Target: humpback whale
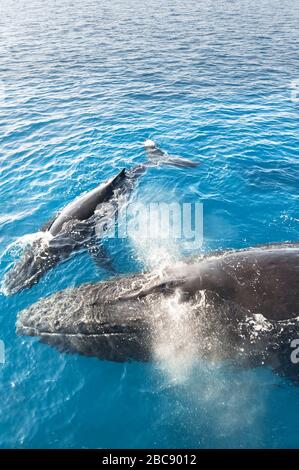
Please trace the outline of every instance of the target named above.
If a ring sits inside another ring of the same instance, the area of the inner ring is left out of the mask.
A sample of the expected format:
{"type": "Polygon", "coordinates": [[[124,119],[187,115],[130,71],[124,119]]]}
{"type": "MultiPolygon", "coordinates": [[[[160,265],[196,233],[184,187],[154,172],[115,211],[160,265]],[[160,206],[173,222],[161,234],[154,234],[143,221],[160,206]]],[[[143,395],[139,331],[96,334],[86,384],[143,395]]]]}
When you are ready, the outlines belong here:
{"type": "Polygon", "coordinates": [[[114,177],[103,183],[91,191],[80,196],[69,204],[53,219],[42,227],[36,237],[25,249],[21,258],[6,275],[4,279],[4,292],[9,295],[16,293],[35,284],[47,271],[55,266],[60,262],[68,258],[72,252],[82,249],[87,248],[94,257],[98,256],[102,256],[102,250],[99,243],[97,246],[95,233],[96,223],[103,215],[100,210],[102,204],[112,199],[116,191],[124,187],[123,184],[126,179],[126,172],[124,168],[114,177]]]}
{"type": "Polygon", "coordinates": [[[148,139],[144,142],[144,146],[147,151],[148,161],[154,164],[160,161],[164,165],[173,165],[177,167],[197,167],[198,163],[185,158],[180,157],[170,156],[160,149],[153,140],[148,139]]]}
{"type": "Polygon", "coordinates": [[[38,336],[42,342],[56,347],[61,351],[97,357],[101,359],[115,361],[147,361],[155,359],[155,344],[158,332],[166,331],[174,314],[177,324],[189,329],[188,341],[192,341],[196,355],[200,358],[227,360],[246,367],[268,364],[276,371],[293,379],[299,378],[299,368],[290,359],[292,351],[290,343],[299,336],[299,243],[284,243],[239,250],[208,254],[164,269],[162,273],[152,272],[129,275],[102,282],[69,288],[42,299],[19,313],[16,326],[18,335],[38,336]]]}
{"type": "Polygon", "coordinates": [[[153,141],[147,140],[144,144],[147,154],[147,161],[128,170],[123,169],[115,176],[85,194],[81,195],[62,209],[60,213],[40,229],[40,236],[27,246],[22,257],[4,277],[4,292],[8,295],[14,294],[37,283],[44,274],[60,262],[68,258],[73,252],[84,249],[88,250],[97,263],[112,269],[111,265],[105,256],[103,248],[99,240],[101,233],[105,232],[105,220],[116,213],[116,198],[122,194],[130,194],[133,189],[135,180],[144,174],[148,167],[163,164],[168,164],[178,167],[193,167],[199,164],[186,159],[168,157],[163,151],[159,149],[153,141]],[[101,229],[100,234],[98,229],[99,225],[101,229]]]}

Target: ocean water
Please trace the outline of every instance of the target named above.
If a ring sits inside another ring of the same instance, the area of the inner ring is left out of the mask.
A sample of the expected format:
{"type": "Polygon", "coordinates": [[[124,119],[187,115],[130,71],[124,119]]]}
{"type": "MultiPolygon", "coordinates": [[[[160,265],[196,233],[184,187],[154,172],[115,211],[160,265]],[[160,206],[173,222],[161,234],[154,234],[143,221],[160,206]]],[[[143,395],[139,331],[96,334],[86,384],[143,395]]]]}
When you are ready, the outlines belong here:
{"type": "MultiPolygon", "coordinates": [[[[299,239],[298,189],[299,183],[298,149],[299,145],[299,3],[289,0],[183,0],[147,1],[117,0],[0,0],[0,279],[19,256],[24,235],[34,233],[58,210],[82,192],[92,188],[124,167],[128,168],[145,160],[143,141],[150,137],[169,153],[202,162],[197,168],[151,168],[140,180],[132,196],[139,201],[200,201],[204,206],[204,251],[299,239]]],[[[185,357],[173,358],[167,353],[157,362],[116,364],[78,356],[61,354],[35,339],[15,335],[16,314],[40,298],[69,286],[107,278],[107,271],[96,268],[87,253],[81,253],[52,270],[33,288],[11,297],[0,294],[0,339],[5,343],[5,364],[0,365],[0,444],[1,448],[178,447],[299,447],[299,388],[277,376],[268,368],[238,369],[222,364],[192,363],[185,357]]],[[[142,245],[126,239],[109,244],[108,248],[119,273],[128,273],[177,255],[175,251],[142,250],[142,245]]]]}

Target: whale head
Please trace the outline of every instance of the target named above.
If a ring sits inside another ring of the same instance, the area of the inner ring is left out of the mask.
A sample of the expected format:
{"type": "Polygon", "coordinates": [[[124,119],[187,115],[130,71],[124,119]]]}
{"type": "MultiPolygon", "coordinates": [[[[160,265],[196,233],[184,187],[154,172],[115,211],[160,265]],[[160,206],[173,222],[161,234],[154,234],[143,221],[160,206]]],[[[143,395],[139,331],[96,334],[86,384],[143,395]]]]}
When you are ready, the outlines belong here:
{"type": "Polygon", "coordinates": [[[42,275],[51,267],[58,262],[57,261],[54,256],[50,257],[48,251],[39,241],[35,241],[30,246],[26,247],[22,256],[6,274],[3,283],[3,292],[7,295],[13,295],[27,288],[31,288],[34,284],[38,282],[42,275]]]}
{"type": "Polygon", "coordinates": [[[99,285],[93,284],[88,284],[75,288],[69,288],[42,299],[28,308],[20,312],[16,325],[17,335],[38,336],[42,342],[53,346],[60,351],[78,353],[87,356],[94,356],[106,360],[111,360],[119,362],[130,360],[148,360],[150,355],[150,310],[143,307],[143,303],[138,300],[119,301],[114,300],[120,287],[129,282],[124,280],[108,281],[99,285]]]}

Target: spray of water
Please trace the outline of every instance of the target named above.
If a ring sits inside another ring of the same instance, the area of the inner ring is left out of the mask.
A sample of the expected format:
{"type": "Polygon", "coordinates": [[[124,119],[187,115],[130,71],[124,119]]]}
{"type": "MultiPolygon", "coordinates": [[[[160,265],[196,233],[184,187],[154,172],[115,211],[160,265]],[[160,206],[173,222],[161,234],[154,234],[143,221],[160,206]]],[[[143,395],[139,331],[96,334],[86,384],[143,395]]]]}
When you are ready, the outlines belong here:
{"type": "MultiPolygon", "coordinates": [[[[178,291],[173,295],[162,298],[158,310],[152,312],[153,329],[153,355],[160,370],[167,378],[167,380],[173,383],[183,383],[191,373],[196,356],[196,339],[194,335],[193,322],[193,311],[189,304],[180,300],[180,292],[178,291]]],[[[171,266],[182,263],[178,245],[173,237],[166,239],[163,233],[160,233],[161,227],[157,223],[155,227],[151,227],[150,237],[144,237],[140,236],[140,230],[137,234],[131,233],[131,242],[134,247],[134,252],[137,253],[138,260],[142,263],[146,270],[152,271],[156,277],[162,279],[169,271],[171,266]]]]}
{"type": "MultiPolygon", "coordinates": [[[[219,333],[224,341],[225,332],[219,330],[220,326],[213,319],[217,318],[218,312],[212,306],[207,304],[205,293],[200,291],[195,302],[182,302],[179,290],[172,295],[162,297],[158,309],[156,303],[152,315],[152,330],[154,331],[152,345],[157,371],[162,380],[161,391],[171,388],[180,406],[172,411],[174,422],[178,420],[188,423],[188,432],[193,431],[197,434],[198,424],[203,420],[208,432],[215,434],[215,426],[218,430],[220,443],[234,433],[239,434],[245,429],[251,430],[254,424],[255,434],[250,440],[257,445],[261,436],[261,420],[263,416],[268,388],[257,386],[259,378],[250,370],[237,371],[223,362],[221,346],[216,344],[219,333]],[[209,360],[205,359],[208,350],[209,360]]],[[[173,240],[166,240],[156,235],[154,239],[133,237],[132,242],[139,258],[147,270],[154,270],[161,279],[166,272],[172,271],[172,266],[183,264],[177,245],[173,240]]]]}

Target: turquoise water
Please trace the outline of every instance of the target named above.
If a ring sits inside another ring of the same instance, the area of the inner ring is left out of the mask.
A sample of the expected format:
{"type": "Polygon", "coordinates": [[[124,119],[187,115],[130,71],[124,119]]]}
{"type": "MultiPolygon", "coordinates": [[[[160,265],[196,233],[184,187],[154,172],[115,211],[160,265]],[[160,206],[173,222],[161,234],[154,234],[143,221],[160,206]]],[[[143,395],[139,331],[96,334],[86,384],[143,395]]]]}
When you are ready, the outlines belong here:
{"type": "MultiPolygon", "coordinates": [[[[292,94],[291,82],[299,79],[299,4],[290,0],[230,1],[190,0],[140,1],[102,0],[29,1],[2,0],[0,8],[0,228],[1,278],[19,256],[24,234],[34,233],[58,210],[82,192],[90,189],[122,168],[144,161],[143,140],[152,138],[167,152],[203,162],[198,168],[151,168],[140,181],[132,197],[140,201],[156,200],[201,201],[204,208],[204,250],[245,247],[263,243],[299,240],[298,191],[299,104],[292,94]]],[[[15,336],[16,313],[38,299],[68,286],[106,278],[107,272],[95,267],[88,255],[81,253],[49,272],[36,286],[13,297],[0,296],[0,337],[5,343],[6,362],[0,368],[0,447],[7,447],[299,447],[299,389],[276,376],[269,369],[239,370],[220,364],[173,362],[167,360],[152,364],[115,364],[84,357],[63,355],[34,339],[15,336]]],[[[147,266],[146,254],[127,239],[108,245],[119,272],[126,273],[147,266]]],[[[159,259],[160,253],[150,253],[159,259]]]]}

